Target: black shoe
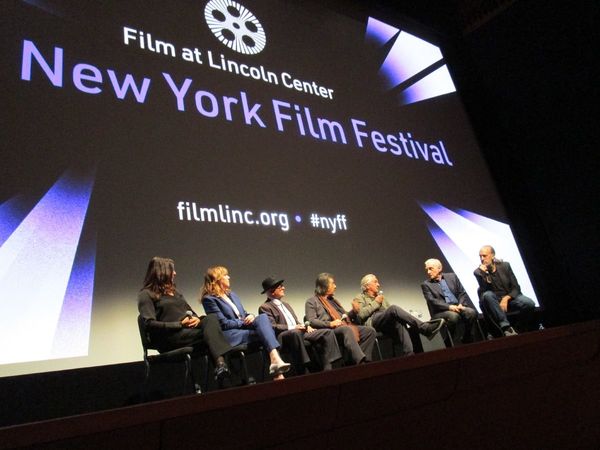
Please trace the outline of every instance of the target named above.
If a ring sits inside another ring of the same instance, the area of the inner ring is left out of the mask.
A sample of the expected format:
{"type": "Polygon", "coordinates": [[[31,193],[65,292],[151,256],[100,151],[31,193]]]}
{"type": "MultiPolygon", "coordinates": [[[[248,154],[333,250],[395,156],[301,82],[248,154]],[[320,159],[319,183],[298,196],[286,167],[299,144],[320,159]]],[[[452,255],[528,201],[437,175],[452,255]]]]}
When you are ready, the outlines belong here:
{"type": "Polygon", "coordinates": [[[430,340],[437,334],[445,323],[445,319],[442,318],[438,319],[434,319],[430,321],[422,323],[418,331],[430,340]]]}
{"type": "Polygon", "coordinates": [[[504,337],[515,336],[519,334],[511,327],[508,327],[503,330],[504,337]]]}
{"type": "Polygon", "coordinates": [[[224,362],[219,362],[216,366],[214,372],[214,376],[216,381],[221,382],[230,376],[230,372],[228,367],[226,363],[224,362]]]}

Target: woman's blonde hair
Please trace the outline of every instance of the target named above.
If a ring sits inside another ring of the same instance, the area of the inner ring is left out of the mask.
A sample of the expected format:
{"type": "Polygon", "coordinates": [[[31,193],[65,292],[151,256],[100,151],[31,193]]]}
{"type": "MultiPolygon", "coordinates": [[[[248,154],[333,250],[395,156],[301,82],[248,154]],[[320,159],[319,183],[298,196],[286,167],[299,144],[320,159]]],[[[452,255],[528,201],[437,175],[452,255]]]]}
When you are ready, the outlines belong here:
{"type": "Polygon", "coordinates": [[[202,298],[208,295],[222,296],[228,293],[223,290],[219,282],[224,276],[228,275],[228,269],[222,266],[215,266],[213,267],[209,267],[204,275],[204,281],[200,296],[202,298]]]}

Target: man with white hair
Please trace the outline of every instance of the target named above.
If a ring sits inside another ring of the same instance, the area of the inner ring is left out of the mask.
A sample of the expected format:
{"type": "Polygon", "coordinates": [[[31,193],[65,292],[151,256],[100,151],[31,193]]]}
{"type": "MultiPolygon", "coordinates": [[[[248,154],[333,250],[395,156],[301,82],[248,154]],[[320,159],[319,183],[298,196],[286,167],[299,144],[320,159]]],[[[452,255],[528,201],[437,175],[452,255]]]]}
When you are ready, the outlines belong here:
{"type": "Polygon", "coordinates": [[[425,323],[396,305],[390,305],[380,290],[380,284],[375,274],[367,274],[361,280],[361,293],[353,300],[350,315],[352,320],[362,325],[371,326],[376,330],[392,337],[401,345],[401,356],[413,355],[413,345],[407,329],[407,324],[431,340],[439,331],[444,324],[444,319],[436,319],[425,323]]]}
{"type": "Polygon", "coordinates": [[[473,341],[472,332],[473,325],[477,319],[478,314],[476,310],[469,306],[471,302],[457,276],[453,273],[444,273],[442,263],[437,259],[431,259],[425,260],[425,269],[428,279],[421,284],[422,291],[429,308],[432,318],[442,318],[446,320],[448,328],[454,340],[456,338],[457,326],[461,321],[464,325],[464,331],[462,339],[462,343],[469,343],[473,341]]]}

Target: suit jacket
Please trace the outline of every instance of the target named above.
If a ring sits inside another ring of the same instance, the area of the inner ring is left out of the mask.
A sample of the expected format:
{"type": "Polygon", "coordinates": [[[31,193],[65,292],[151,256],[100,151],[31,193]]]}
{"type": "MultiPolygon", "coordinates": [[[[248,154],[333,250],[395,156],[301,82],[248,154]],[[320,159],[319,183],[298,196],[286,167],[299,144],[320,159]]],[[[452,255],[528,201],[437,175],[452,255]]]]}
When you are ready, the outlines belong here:
{"type": "MultiPolygon", "coordinates": [[[[278,334],[284,331],[288,330],[288,326],[284,316],[280,309],[276,305],[272,303],[271,299],[269,299],[259,307],[259,313],[263,313],[267,315],[273,327],[276,334],[278,334]]],[[[290,305],[286,302],[282,302],[283,304],[292,315],[296,322],[296,324],[300,324],[296,315],[294,311],[290,305]]]]}
{"type": "MultiPolygon", "coordinates": [[[[330,328],[330,322],[333,320],[330,316],[317,297],[317,295],[306,300],[305,309],[306,320],[310,322],[311,327],[316,329],[325,328],[330,328]]],[[[347,313],[338,301],[335,299],[335,309],[339,312],[340,316],[347,313]]]]}
{"type": "MultiPolygon", "coordinates": [[[[430,314],[434,314],[442,312],[448,311],[450,305],[446,302],[440,283],[436,281],[426,280],[421,285],[422,291],[429,308],[430,314]]],[[[448,286],[449,290],[454,294],[460,304],[470,308],[472,304],[457,276],[453,273],[442,273],[442,276],[448,286]]]]}
{"type": "Polygon", "coordinates": [[[243,318],[250,314],[244,308],[239,297],[234,292],[230,292],[229,297],[238,309],[242,318],[238,318],[232,308],[223,300],[219,297],[211,295],[206,296],[202,298],[202,304],[207,314],[215,314],[217,317],[222,330],[229,343],[234,346],[248,342],[249,329],[244,329],[243,318]]]}
{"type": "Polygon", "coordinates": [[[496,272],[505,288],[505,292],[496,291],[491,284],[486,281],[487,274],[478,268],[473,272],[479,284],[479,291],[480,298],[484,291],[493,291],[500,297],[508,294],[513,299],[522,293],[521,292],[520,287],[509,263],[507,262],[501,262],[496,262],[496,272]]]}

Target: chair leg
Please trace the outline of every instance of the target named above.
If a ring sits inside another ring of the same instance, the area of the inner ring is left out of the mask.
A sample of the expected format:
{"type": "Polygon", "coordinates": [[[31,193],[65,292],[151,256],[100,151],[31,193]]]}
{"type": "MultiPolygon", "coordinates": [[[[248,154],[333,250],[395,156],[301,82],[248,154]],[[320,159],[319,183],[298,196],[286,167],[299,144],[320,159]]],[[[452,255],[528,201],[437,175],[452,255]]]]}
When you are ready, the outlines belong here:
{"type": "Polygon", "coordinates": [[[383,359],[382,354],[379,342],[377,338],[375,338],[375,347],[376,347],[379,359],[381,362],[383,359]]]}
{"type": "Polygon", "coordinates": [[[499,337],[503,336],[503,332],[501,328],[498,323],[497,323],[491,318],[491,314],[489,314],[489,310],[485,306],[483,302],[480,302],[480,306],[483,313],[484,318],[485,322],[489,329],[489,330],[493,337],[499,337]]]}
{"type": "Polygon", "coordinates": [[[209,365],[209,358],[207,354],[203,355],[204,365],[204,380],[203,391],[206,392],[208,391],[209,381],[210,366],[209,365]]]}
{"type": "Polygon", "coordinates": [[[249,384],[248,368],[247,367],[246,356],[244,352],[240,351],[238,354],[240,358],[241,366],[242,380],[241,378],[242,384],[242,385],[246,385],[249,384]]]}
{"type": "Polygon", "coordinates": [[[259,353],[260,353],[260,357],[261,377],[261,382],[265,382],[265,369],[266,363],[269,359],[265,357],[266,353],[266,349],[261,349],[259,353]]]}
{"type": "Polygon", "coordinates": [[[144,382],[143,380],[142,391],[142,401],[146,401],[147,397],[148,381],[149,381],[150,371],[150,365],[148,361],[144,360],[145,367],[144,382]]]}
{"type": "Polygon", "coordinates": [[[453,341],[452,334],[446,324],[445,323],[443,327],[446,333],[447,345],[449,347],[454,347],[454,343],[453,341]]]}
{"type": "Polygon", "coordinates": [[[475,321],[478,332],[481,339],[483,341],[487,340],[487,337],[484,333],[481,326],[479,318],[478,317],[475,321]]]}
{"type": "Polygon", "coordinates": [[[183,395],[185,395],[188,382],[188,380],[191,380],[191,383],[193,387],[195,383],[193,377],[193,373],[191,357],[188,353],[185,358],[185,375],[183,389],[183,395]]]}

